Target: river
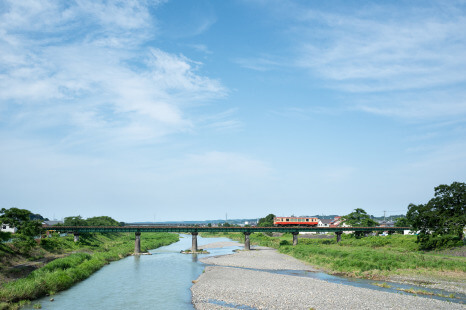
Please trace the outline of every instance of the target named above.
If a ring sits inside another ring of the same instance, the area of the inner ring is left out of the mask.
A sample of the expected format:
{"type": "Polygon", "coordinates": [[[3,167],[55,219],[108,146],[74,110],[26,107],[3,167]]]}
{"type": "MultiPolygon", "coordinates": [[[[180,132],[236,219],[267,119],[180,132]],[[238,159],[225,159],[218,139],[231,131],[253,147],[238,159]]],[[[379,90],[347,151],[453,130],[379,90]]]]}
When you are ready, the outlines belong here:
{"type": "MultiPolygon", "coordinates": [[[[191,291],[192,281],[197,279],[203,271],[206,265],[197,260],[202,257],[230,254],[233,250],[241,248],[237,246],[209,249],[210,254],[194,255],[180,253],[181,250],[190,249],[192,240],[191,235],[180,235],[180,241],[173,244],[149,251],[152,255],[131,256],[109,264],[95,273],[90,277],[67,290],[50,297],[45,297],[35,301],[22,309],[33,309],[34,305],[40,303],[43,309],[150,309],[193,309],[191,291]],[[52,303],[49,298],[55,298],[52,303]]],[[[450,293],[441,290],[427,289],[423,287],[388,282],[388,287],[373,286],[377,281],[339,277],[319,272],[309,272],[301,270],[266,270],[250,269],[259,271],[277,273],[301,277],[309,277],[335,283],[394,293],[410,294],[398,290],[411,288],[446,295],[450,293]]],[[[462,294],[455,294],[453,298],[434,296],[419,296],[461,303],[466,302],[466,296],[462,294]]],[[[203,238],[198,235],[198,246],[219,242],[232,242],[226,238],[203,238]]]]}
{"type": "MultiPolygon", "coordinates": [[[[228,254],[240,247],[232,247],[216,249],[207,249],[211,254],[193,255],[179,253],[191,247],[191,235],[180,235],[180,241],[173,244],[149,251],[152,255],[131,256],[109,264],[98,271],[90,277],[67,290],[50,297],[46,297],[35,301],[22,309],[33,309],[34,304],[40,303],[43,309],[139,309],[194,309],[191,300],[190,288],[193,280],[197,279],[204,269],[205,265],[197,261],[199,257],[228,254]],[[55,298],[52,303],[49,298],[55,298]]],[[[198,246],[214,242],[232,241],[226,238],[203,238],[198,236],[198,246]]],[[[143,242],[144,234],[140,237],[143,242]]]]}

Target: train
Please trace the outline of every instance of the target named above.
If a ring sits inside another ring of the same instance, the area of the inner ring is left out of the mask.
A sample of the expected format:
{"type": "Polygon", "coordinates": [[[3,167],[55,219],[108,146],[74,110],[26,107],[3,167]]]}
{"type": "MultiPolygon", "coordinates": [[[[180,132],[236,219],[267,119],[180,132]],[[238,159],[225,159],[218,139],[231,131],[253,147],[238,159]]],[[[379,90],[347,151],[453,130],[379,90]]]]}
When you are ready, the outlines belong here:
{"type": "Polygon", "coordinates": [[[310,226],[317,226],[318,224],[319,219],[315,217],[275,217],[274,220],[274,226],[282,227],[285,226],[305,226],[309,227],[310,226]]]}

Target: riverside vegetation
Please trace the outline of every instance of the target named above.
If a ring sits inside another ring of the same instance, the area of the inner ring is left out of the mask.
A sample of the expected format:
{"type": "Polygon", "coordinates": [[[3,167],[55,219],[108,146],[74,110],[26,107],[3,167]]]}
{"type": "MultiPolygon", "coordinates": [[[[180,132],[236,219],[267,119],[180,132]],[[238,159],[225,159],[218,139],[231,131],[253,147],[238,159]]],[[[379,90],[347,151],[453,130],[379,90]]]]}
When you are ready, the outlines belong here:
{"type": "MultiPolygon", "coordinates": [[[[419,245],[416,241],[416,236],[403,235],[377,236],[372,236],[361,238],[357,238],[351,235],[343,235],[341,240],[338,244],[335,238],[322,239],[306,238],[300,238],[298,246],[292,246],[292,234],[285,234],[279,237],[273,237],[260,233],[255,233],[250,235],[251,244],[275,248],[281,253],[289,255],[319,267],[330,273],[348,276],[382,280],[394,275],[422,275],[452,281],[463,281],[466,277],[466,247],[462,246],[445,251],[427,251],[419,250],[419,245]]],[[[239,241],[243,241],[244,236],[240,233],[216,233],[215,237],[224,236],[239,241]]],[[[201,233],[203,237],[215,236],[213,234],[201,233]]]]}
{"type": "MultiPolygon", "coordinates": [[[[134,234],[128,233],[121,233],[103,234],[82,234],[78,243],[73,242],[73,236],[60,237],[57,233],[50,238],[42,239],[40,243],[34,246],[28,245],[27,251],[20,248],[21,244],[17,243],[9,245],[0,243],[0,250],[2,282],[7,281],[17,268],[13,266],[8,266],[8,262],[20,259],[36,260],[53,256],[66,256],[54,260],[42,267],[33,271],[25,277],[5,283],[0,286],[0,309],[16,309],[31,300],[67,289],[74,284],[87,278],[93,273],[112,261],[118,260],[131,254],[134,249],[134,234]]],[[[141,250],[145,251],[176,242],[179,238],[178,234],[162,233],[144,233],[144,238],[141,239],[141,250]]]]}

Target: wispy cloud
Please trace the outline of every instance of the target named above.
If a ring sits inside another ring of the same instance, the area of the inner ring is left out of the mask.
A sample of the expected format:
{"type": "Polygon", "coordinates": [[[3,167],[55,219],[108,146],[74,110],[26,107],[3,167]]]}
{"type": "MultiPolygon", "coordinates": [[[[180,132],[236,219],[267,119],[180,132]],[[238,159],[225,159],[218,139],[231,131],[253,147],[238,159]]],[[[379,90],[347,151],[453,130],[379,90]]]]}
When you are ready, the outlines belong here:
{"type": "Polygon", "coordinates": [[[159,2],[127,1],[120,3],[87,1],[81,0],[71,5],[60,5],[53,1],[9,2],[0,18],[0,69],[0,98],[3,112],[9,114],[8,123],[17,130],[37,130],[45,127],[67,129],[60,132],[65,136],[83,139],[99,136],[106,139],[111,135],[130,140],[151,140],[169,133],[189,129],[192,125],[191,118],[182,111],[186,106],[224,96],[226,91],[219,81],[197,74],[198,68],[203,65],[184,56],[171,54],[154,47],[143,48],[144,43],[156,33],[155,22],[149,13],[150,5],[155,5],[159,2]]]}
{"type": "Polygon", "coordinates": [[[316,5],[301,6],[288,3],[274,7],[274,15],[287,20],[287,34],[295,51],[288,63],[306,70],[324,87],[337,90],[351,96],[347,101],[350,105],[365,112],[404,118],[430,119],[440,116],[465,115],[466,54],[466,19],[463,5],[457,2],[441,2],[433,1],[428,4],[406,3],[402,5],[392,3],[373,5],[369,4],[356,6],[343,4],[337,9],[324,9],[316,5]]]}
{"type": "Polygon", "coordinates": [[[240,129],[244,124],[236,118],[237,109],[229,109],[219,113],[207,115],[202,116],[197,122],[206,128],[211,129],[218,131],[229,131],[236,130],[240,129]]]}
{"type": "Polygon", "coordinates": [[[314,26],[320,26],[320,31],[311,26],[307,33],[313,39],[303,41],[301,58],[298,64],[316,71],[325,77],[336,82],[338,86],[348,91],[361,92],[414,89],[466,81],[462,68],[466,68],[466,57],[464,53],[466,46],[466,36],[463,30],[466,26],[466,18],[458,11],[444,11],[444,14],[433,14],[435,9],[425,10],[418,8],[411,8],[413,15],[407,15],[404,10],[388,6],[384,8],[369,8],[352,16],[321,12],[309,11],[304,15],[304,21],[314,26]]]}
{"type": "Polygon", "coordinates": [[[234,60],[234,62],[245,68],[250,69],[257,71],[267,71],[272,70],[278,67],[283,66],[283,61],[280,61],[274,57],[270,55],[262,55],[258,57],[248,58],[238,58],[234,60]]]}
{"type": "Polygon", "coordinates": [[[212,54],[212,52],[208,47],[207,45],[203,44],[188,44],[186,45],[192,48],[197,51],[207,54],[212,54]]]}

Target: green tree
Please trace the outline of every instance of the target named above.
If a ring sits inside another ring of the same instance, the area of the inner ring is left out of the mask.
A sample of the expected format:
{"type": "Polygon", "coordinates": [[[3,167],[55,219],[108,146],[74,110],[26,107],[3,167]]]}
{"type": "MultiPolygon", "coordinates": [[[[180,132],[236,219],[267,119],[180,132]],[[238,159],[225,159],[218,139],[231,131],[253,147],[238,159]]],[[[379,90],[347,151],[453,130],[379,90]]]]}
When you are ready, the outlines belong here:
{"type": "MultiPolygon", "coordinates": [[[[378,223],[372,219],[371,218],[366,212],[366,211],[360,208],[357,208],[351,213],[347,215],[342,217],[345,221],[344,222],[348,225],[354,227],[374,227],[378,225],[378,223]]],[[[357,237],[360,237],[364,235],[364,232],[359,231],[355,231],[354,235],[357,237]]]]}
{"type": "Polygon", "coordinates": [[[434,196],[428,203],[419,205],[411,204],[408,207],[407,217],[412,225],[413,229],[419,231],[417,240],[420,245],[421,249],[431,249],[450,245],[454,245],[463,238],[463,231],[466,224],[466,183],[453,182],[451,185],[440,185],[434,188],[435,191],[434,196]]]}
{"type": "Polygon", "coordinates": [[[275,216],[274,214],[270,214],[263,218],[261,218],[259,219],[258,224],[259,227],[272,227],[275,216]]]}
{"type": "Polygon", "coordinates": [[[120,223],[112,218],[108,216],[97,216],[99,217],[94,217],[88,218],[85,220],[88,226],[120,226],[120,223]]]}
{"type": "Polygon", "coordinates": [[[6,241],[10,239],[11,238],[11,234],[10,232],[6,232],[0,231],[0,241],[6,241]]]}
{"type": "Polygon", "coordinates": [[[0,222],[8,224],[12,227],[16,227],[18,229],[18,233],[28,237],[33,237],[40,234],[41,228],[41,222],[36,220],[30,220],[30,216],[33,215],[31,211],[25,209],[13,208],[8,209],[2,208],[0,211],[0,222]]]}
{"type": "Polygon", "coordinates": [[[408,219],[405,217],[400,217],[396,218],[394,226],[397,227],[410,227],[410,223],[408,219]]]}
{"type": "Polygon", "coordinates": [[[79,215],[77,216],[64,217],[64,225],[67,226],[88,226],[87,221],[84,219],[79,215]]]}

